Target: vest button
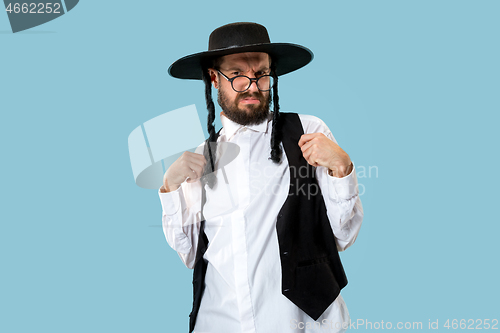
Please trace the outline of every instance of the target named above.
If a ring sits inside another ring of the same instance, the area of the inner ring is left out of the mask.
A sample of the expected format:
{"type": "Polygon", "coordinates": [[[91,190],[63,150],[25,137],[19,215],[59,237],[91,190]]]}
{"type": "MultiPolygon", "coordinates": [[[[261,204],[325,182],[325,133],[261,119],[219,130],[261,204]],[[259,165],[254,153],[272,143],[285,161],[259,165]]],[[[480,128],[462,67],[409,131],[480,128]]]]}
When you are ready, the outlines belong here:
{"type": "Polygon", "coordinates": [[[278,218],[280,218],[284,215],[281,213],[280,213],[278,214],[278,218]]]}
{"type": "Polygon", "coordinates": [[[286,251],[282,253],[284,254],[282,255],[288,255],[288,252],[286,251]]]}
{"type": "Polygon", "coordinates": [[[284,292],[287,292],[291,289],[284,289],[284,292]]]}

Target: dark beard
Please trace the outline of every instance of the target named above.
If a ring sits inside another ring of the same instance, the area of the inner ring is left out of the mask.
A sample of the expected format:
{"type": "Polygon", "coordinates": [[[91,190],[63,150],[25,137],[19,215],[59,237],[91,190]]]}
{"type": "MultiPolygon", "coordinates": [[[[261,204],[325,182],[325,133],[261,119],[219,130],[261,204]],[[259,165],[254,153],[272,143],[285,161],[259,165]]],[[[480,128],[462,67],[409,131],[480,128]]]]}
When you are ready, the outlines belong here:
{"type": "Polygon", "coordinates": [[[269,111],[269,105],[272,98],[270,92],[266,101],[262,93],[258,92],[253,94],[246,92],[247,93],[242,93],[238,96],[233,104],[230,103],[224,93],[219,88],[218,93],[218,102],[226,117],[235,122],[242,125],[251,125],[258,124],[268,119],[269,111]],[[244,110],[240,110],[238,107],[240,100],[249,97],[259,99],[260,103],[257,105],[247,104],[245,107],[251,108],[251,113],[244,110]]]}

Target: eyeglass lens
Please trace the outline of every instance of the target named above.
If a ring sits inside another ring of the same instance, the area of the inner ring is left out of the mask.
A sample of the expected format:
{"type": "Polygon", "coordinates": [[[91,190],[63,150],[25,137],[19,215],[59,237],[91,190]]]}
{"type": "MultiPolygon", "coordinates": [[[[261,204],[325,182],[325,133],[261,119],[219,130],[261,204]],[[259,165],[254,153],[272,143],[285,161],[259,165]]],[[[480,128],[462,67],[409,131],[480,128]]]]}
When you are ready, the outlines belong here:
{"type": "MultiPolygon", "coordinates": [[[[248,77],[244,77],[242,76],[240,77],[236,77],[232,82],[234,90],[241,92],[246,91],[250,86],[251,81],[248,77]]],[[[272,77],[270,76],[262,76],[264,77],[260,77],[257,81],[258,89],[262,91],[267,91],[271,89],[272,85],[272,77]]]]}

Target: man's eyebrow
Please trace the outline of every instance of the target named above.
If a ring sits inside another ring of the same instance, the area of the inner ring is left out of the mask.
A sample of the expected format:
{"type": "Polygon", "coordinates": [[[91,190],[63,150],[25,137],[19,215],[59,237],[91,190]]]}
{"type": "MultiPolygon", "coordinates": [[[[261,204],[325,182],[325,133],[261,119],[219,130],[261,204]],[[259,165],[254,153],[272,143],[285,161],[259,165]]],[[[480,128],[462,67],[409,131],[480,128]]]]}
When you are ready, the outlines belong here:
{"type": "Polygon", "coordinates": [[[240,71],[241,73],[242,69],[238,67],[236,67],[232,66],[234,67],[230,67],[226,69],[223,70],[230,71],[240,71]]]}
{"type": "MultiPolygon", "coordinates": [[[[242,72],[244,71],[240,68],[235,66],[231,67],[229,67],[225,69],[221,68],[219,69],[226,71],[237,71],[242,72]]],[[[256,71],[269,71],[270,69],[270,68],[266,66],[267,67],[262,67],[256,71]]]]}

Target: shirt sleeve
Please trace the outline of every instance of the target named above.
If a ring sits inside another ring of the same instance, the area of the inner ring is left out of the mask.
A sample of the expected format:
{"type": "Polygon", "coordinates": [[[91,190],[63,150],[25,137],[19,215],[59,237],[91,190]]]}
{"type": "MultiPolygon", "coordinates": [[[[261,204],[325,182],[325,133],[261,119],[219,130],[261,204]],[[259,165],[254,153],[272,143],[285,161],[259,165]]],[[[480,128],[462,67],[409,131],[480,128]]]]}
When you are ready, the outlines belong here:
{"type": "Polygon", "coordinates": [[[162,226],[164,234],[168,243],[179,255],[184,264],[189,268],[193,268],[195,262],[201,217],[201,185],[199,181],[194,183],[183,183],[177,190],[162,194],[159,190],[159,195],[162,207],[162,226]]]}
{"type": "MultiPolygon", "coordinates": [[[[330,176],[326,167],[316,167],[316,175],[325,203],[329,220],[336,239],[338,251],[344,251],[354,243],[360,230],[363,219],[363,209],[360,198],[355,166],[353,162],[353,168],[349,174],[341,178],[330,176]]],[[[322,133],[331,140],[337,143],[331,132],[323,121],[315,116],[305,115],[299,115],[301,119],[305,133],[322,133]]]]}
{"type": "Polygon", "coordinates": [[[316,171],[319,185],[322,192],[327,210],[327,214],[334,234],[337,242],[337,247],[339,251],[343,251],[354,243],[360,230],[363,218],[363,210],[359,194],[355,165],[350,174],[344,177],[340,178],[333,177],[329,175],[326,167],[318,167],[316,171]]]}

